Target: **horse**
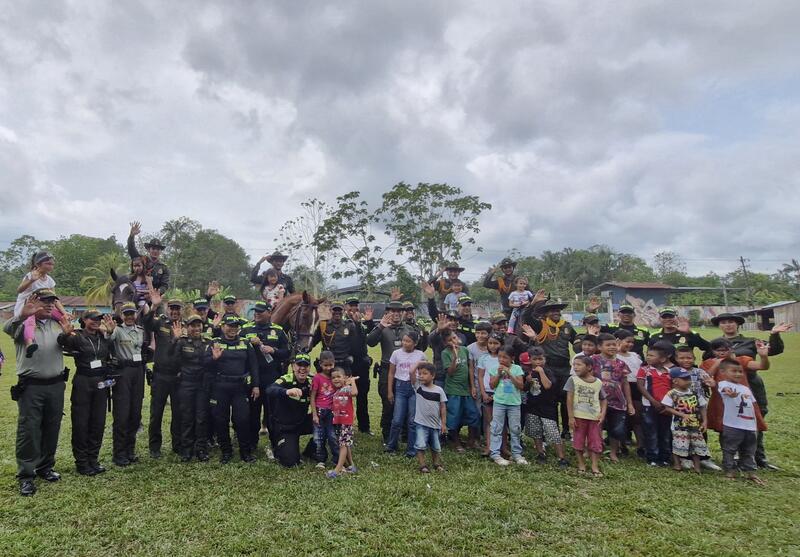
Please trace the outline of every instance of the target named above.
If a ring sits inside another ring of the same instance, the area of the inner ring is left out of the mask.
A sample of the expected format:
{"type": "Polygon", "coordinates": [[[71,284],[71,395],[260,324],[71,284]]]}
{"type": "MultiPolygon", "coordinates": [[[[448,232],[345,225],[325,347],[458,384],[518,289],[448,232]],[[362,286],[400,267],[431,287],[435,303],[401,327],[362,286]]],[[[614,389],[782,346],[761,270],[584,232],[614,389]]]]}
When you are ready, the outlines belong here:
{"type": "Polygon", "coordinates": [[[129,302],[135,302],[136,298],[136,290],[130,277],[130,275],[126,274],[119,276],[113,268],[110,271],[110,275],[115,284],[111,287],[112,301],[112,307],[116,311],[121,304],[129,302]]]}
{"type": "Polygon", "coordinates": [[[272,315],[272,322],[283,327],[289,337],[292,355],[301,352],[309,352],[311,347],[311,341],[319,323],[318,307],[325,299],[317,299],[304,290],[302,293],[296,293],[286,296],[278,305],[272,315]]]}

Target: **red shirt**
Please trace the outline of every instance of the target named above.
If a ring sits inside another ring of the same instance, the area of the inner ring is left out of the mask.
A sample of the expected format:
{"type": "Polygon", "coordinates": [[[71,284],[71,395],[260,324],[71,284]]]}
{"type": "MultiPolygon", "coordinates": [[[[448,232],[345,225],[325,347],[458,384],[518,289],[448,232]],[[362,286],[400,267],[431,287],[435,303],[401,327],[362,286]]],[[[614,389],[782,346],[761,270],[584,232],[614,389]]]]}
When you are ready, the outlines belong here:
{"type": "MultiPolygon", "coordinates": [[[[637,379],[644,379],[647,390],[653,397],[656,400],[660,402],[672,387],[672,380],[670,376],[669,369],[665,367],[659,369],[649,365],[645,364],[639,370],[637,374],[637,379]]],[[[643,406],[651,406],[650,402],[643,396],[642,401],[643,406]]]]}
{"type": "Polygon", "coordinates": [[[353,425],[354,414],[351,389],[348,385],[337,390],[333,396],[332,406],[333,420],[333,424],[340,425],[353,425]]]}

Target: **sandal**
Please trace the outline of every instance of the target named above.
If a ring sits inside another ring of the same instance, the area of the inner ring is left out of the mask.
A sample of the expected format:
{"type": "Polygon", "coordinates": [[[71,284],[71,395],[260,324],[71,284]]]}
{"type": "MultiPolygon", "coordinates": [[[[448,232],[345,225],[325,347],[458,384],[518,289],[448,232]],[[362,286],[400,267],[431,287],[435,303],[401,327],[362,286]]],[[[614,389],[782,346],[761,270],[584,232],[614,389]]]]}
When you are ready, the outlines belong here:
{"type": "Polygon", "coordinates": [[[586,474],[586,470],[584,469],[577,469],[577,473],[580,475],[584,475],[586,474]]]}
{"type": "Polygon", "coordinates": [[[753,476],[746,478],[750,481],[754,483],[759,486],[763,486],[762,487],[766,485],[766,482],[760,478],[756,476],[753,476]]]}
{"type": "Polygon", "coordinates": [[[427,474],[425,473],[430,473],[430,468],[429,470],[428,466],[421,466],[419,469],[420,473],[427,474]]]}
{"type": "Polygon", "coordinates": [[[465,452],[465,448],[463,446],[459,445],[460,446],[455,447],[455,451],[458,453],[463,453],[465,452]]]}
{"type": "Polygon", "coordinates": [[[438,472],[444,472],[445,470],[444,466],[440,464],[436,464],[435,466],[434,464],[434,470],[438,472]]]}
{"type": "Polygon", "coordinates": [[[592,473],[593,477],[597,478],[601,478],[605,476],[604,475],[602,472],[598,471],[593,471],[592,473]]]}

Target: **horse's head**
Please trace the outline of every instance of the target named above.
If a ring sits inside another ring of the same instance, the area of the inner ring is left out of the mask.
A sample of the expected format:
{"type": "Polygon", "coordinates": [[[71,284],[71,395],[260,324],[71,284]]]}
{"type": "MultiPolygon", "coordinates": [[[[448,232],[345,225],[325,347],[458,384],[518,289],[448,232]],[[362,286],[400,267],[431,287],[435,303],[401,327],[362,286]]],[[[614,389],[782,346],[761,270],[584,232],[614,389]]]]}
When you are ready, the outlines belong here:
{"type": "Polygon", "coordinates": [[[136,290],[131,281],[130,277],[126,274],[117,277],[117,273],[111,268],[111,276],[114,281],[112,288],[112,307],[116,309],[121,304],[135,301],[136,290]]]}
{"type": "Polygon", "coordinates": [[[288,330],[295,351],[305,352],[309,351],[312,338],[319,322],[318,306],[321,301],[316,299],[305,290],[301,293],[295,293],[284,298],[280,303],[272,316],[272,321],[288,330]]]}

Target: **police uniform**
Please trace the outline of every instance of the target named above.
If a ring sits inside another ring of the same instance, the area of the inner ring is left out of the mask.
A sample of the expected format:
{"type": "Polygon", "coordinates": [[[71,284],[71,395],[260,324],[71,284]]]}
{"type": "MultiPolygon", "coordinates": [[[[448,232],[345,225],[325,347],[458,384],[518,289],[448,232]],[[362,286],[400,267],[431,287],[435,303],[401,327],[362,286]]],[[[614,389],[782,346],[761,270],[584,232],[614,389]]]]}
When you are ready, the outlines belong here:
{"type": "MultiPolygon", "coordinates": [[[[509,305],[508,299],[511,292],[515,290],[516,275],[512,272],[511,276],[504,274],[497,278],[494,277],[495,273],[495,269],[491,269],[483,276],[483,287],[499,291],[502,309],[507,318],[509,319],[513,310],[509,305]]],[[[516,262],[508,258],[504,258],[498,267],[511,266],[516,269],[516,262]]]]}
{"type": "MultiPolygon", "coordinates": [[[[357,351],[354,355],[354,361],[352,371],[353,375],[357,376],[356,384],[358,391],[356,398],[356,419],[358,423],[358,431],[365,433],[370,432],[370,420],[368,408],[369,391],[371,386],[370,377],[370,368],[372,360],[368,353],[366,341],[367,334],[375,326],[370,322],[356,322],[348,318],[355,328],[356,336],[354,344],[357,351]]],[[[345,304],[358,306],[359,302],[357,297],[352,296],[345,300],[345,304]]]]}
{"type": "MultiPolygon", "coordinates": [[[[428,347],[428,331],[422,326],[417,323],[416,316],[404,319],[404,323],[418,334],[419,341],[416,348],[425,353],[428,347]]],[[[410,310],[416,311],[416,307],[411,301],[403,302],[403,312],[410,310]]]]}
{"type": "MultiPolygon", "coordinates": [[[[295,292],[295,288],[292,277],[276,269],[278,276],[277,284],[282,284],[288,294],[292,294],[295,292]]],[[[257,263],[251,271],[250,280],[252,284],[261,287],[264,281],[264,273],[259,273],[260,269],[260,263],[257,263]]],[[[265,259],[270,264],[276,259],[281,259],[285,261],[289,257],[277,251],[265,259]]]]}
{"type": "MultiPolygon", "coordinates": [[[[69,334],[59,334],[58,343],[75,358],[76,372],[72,382],[71,400],[72,448],[77,470],[82,475],[94,475],[106,470],[99,463],[99,454],[102,443],[106,419],[107,405],[109,389],[103,383],[110,374],[109,361],[113,345],[99,330],[92,335],[83,329],[69,334]]],[[[84,315],[84,320],[99,317],[100,313],[90,309],[84,315]]]]}
{"type": "MultiPolygon", "coordinates": [[[[136,436],[141,420],[144,391],[144,368],[143,353],[145,332],[143,327],[136,324],[129,326],[123,323],[116,326],[109,337],[113,344],[115,356],[114,383],[112,390],[113,442],[113,460],[116,465],[125,466],[137,460],[135,450],[136,436]]],[[[129,302],[122,305],[121,310],[123,314],[137,311],[136,304],[129,302]]]]}
{"type": "MultiPolygon", "coordinates": [[[[353,321],[343,317],[337,324],[333,320],[321,321],[312,338],[310,348],[321,342],[324,350],[329,350],[334,354],[336,366],[343,368],[347,374],[351,376],[353,364],[360,353],[358,345],[360,337],[353,321]]],[[[330,307],[343,309],[343,304],[335,302],[330,307]]]]}
{"type": "Polygon", "coordinates": [[[626,325],[619,323],[615,323],[601,326],[601,332],[613,334],[619,330],[626,330],[632,333],[634,342],[633,351],[638,354],[644,362],[644,347],[649,345],[650,337],[650,333],[647,328],[636,325],[637,324],[626,325]]]}
{"type": "MultiPolygon", "coordinates": [[[[271,414],[271,427],[277,440],[274,449],[275,456],[279,463],[286,467],[297,466],[300,462],[299,437],[312,432],[312,420],[310,404],[311,388],[311,382],[308,378],[300,383],[295,377],[293,371],[289,371],[269,386],[266,393],[270,400],[271,414]],[[294,388],[301,389],[301,396],[297,398],[292,398],[287,395],[287,391],[294,388]]],[[[295,361],[307,366],[311,363],[307,354],[300,353],[295,356],[295,361]]]]}
{"type": "MultiPolygon", "coordinates": [[[[166,265],[160,260],[154,261],[148,255],[142,256],[136,247],[134,236],[129,235],[127,242],[127,249],[131,259],[142,258],[145,263],[145,269],[147,274],[151,276],[153,287],[162,294],[169,289],[170,283],[170,272],[166,265]]],[[[144,244],[146,250],[151,246],[156,246],[164,249],[163,245],[158,238],[144,244]]]]}
{"type": "MultiPolygon", "coordinates": [[[[229,461],[232,455],[232,447],[230,435],[230,422],[232,417],[234,429],[239,443],[240,455],[243,461],[251,461],[256,458],[251,455],[255,443],[251,438],[249,426],[250,413],[249,402],[253,388],[259,386],[259,374],[255,351],[250,343],[237,335],[236,339],[216,338],[212,342],[223,350],[219,359],[215,360],[210,356],[211,346],[209,348],[209,367],[212,373],[212,386],[210,403],[212,407],[217,438],[221,450],[223,463],[229,461]]],[[[238,326],[238,320],[231,316],[223,319],[223,324],[238,326]]]]}
{"type": "MultiPolygon", "coordinates": [[[[475,330],[475,321],[471,315],[465,317],[459,313],[458,322],[459,322],[458,331],[464,336],[465,342],[464,347],[476,341],[475,330]]],[[[464,296],[459,299],[459,305],[462,306],[469,304],[471,308],[472,300],[469,296],[464,296]]]]}

